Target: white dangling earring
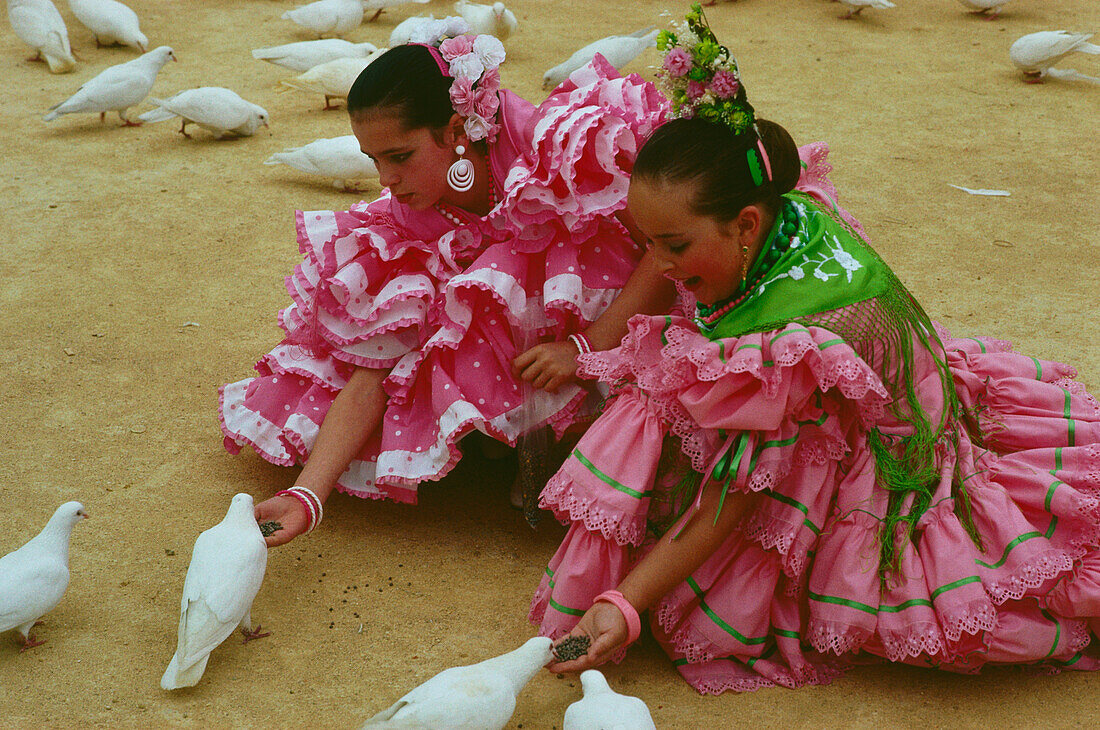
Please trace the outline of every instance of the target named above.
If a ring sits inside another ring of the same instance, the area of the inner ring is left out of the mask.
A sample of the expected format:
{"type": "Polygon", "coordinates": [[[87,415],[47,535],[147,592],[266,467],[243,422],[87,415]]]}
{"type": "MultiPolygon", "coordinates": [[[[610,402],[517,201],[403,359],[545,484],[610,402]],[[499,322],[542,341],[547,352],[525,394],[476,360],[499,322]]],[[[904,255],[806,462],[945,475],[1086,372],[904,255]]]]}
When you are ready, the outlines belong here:
{"type": "Polygon", "coordinates": [[[458,145],[454,150],[460,157],[449,167],[446,177],[447,182],[450,187],[457,192],[465,192],[469,190],[473,187],[474,179],[474,168],[471,161],[463,157],[465,149],[462,145],[458,145]]]}

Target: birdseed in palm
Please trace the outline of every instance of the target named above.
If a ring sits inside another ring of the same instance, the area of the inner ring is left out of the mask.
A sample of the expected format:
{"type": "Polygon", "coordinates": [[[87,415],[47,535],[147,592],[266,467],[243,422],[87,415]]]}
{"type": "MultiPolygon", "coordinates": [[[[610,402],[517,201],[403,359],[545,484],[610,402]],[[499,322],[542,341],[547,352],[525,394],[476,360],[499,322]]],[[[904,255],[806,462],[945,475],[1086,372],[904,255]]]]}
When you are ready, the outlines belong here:
{"type": "Polygon", "coordinates": [[[591,643],[590,637],[583,635],[575,635],[567,638],[559,644],[553,650],[556,658],[561,662],[570,661],[582,657],[586,655],[591,643]]]}

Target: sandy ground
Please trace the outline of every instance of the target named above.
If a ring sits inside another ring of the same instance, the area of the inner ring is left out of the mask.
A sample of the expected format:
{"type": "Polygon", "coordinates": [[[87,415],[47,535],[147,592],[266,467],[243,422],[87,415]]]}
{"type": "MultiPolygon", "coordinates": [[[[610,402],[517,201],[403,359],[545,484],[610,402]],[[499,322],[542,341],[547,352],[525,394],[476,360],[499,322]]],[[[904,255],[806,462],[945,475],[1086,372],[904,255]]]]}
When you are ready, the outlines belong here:
{"type": "MultiPolygon", "coordinates": [[[[39,632],[48,643],[20,656],[15,633],[0,638],[0,725],[7,727],[352,727],[436,671],[510,649],[533,633],[525,618],[529,597],[564,530],[546,522],[534,533],[506,503],[513,465],[470,457],[447,481],[423,489],[418,508],[334,497],[321,530],[274,552],[252,614],[274,636],[243,647],[234,639],[215,651],[200,686],[168,695],[157,682],[174,648],[180,591],[194,538],[221,518],[232,494],[243,490],[262,498],[291,484],[294,472],[223,452],[215,417],[215,388],[248,374],[252,362],[278,339],[273,314],[287,302],[282,279],[296,262],[293,210],[345,208],[357,198],[294,171],[260,164],[272,152],[348,131],[344,112],[322,112],[320,98],[273,91],[284,70],[251,59],[251,48],[307,38],[280,17],[290,0],[223,2],[131,0],[153,45],[169,43],[181,61],[163,69],[153,93],[162,96],[198,85],[226,85],[270,110],[271,130],[243,140],[183,139],[169,122],[130,130],[86,114],[43,124],[41,114],[103,68],[135,56],[128,48],[99,49],[63,7],[81,64],[71,75],[51,76],[6,28],[0,34],[5,152],[0,163],[4,231],[0,251],[0,415],[5,436],[0,442],[0,553],[13,549],[37,532],[60,501],[80,498],[94,516],[72,534],[71,588],[39,632]]],[[[1075,363],[1093,392],[1100,392],[1100,347],[1096,333],[1100,169],[1096,155],[1100,88],[1078,83],[1023,84],[1007,60],[1008,47],[1019,35],[1041,29],[1100,30],[1100,6],[1093,0],[1016,1],[997,22],[968,16],[954,0],[912,0],[848,23],[838,20],[842,7],[822,0],[738,0],[709,11],[715,31],[737,53],[752,99],[763,115],[785,123],[798,141],[828,140],[842,199],[932,315],[957,332],[1009,338],[1028,354],[1075,363]],[[1009,198],[971,197],[947,184],[1011,190],[1009,198]]],[[[1092,726],[1100,697],[1100,676],[1070,673],[1050,678],[1007,669],[968,678],[902,667],[864,667],[826,687],[702,698],[687,686],[648,637],[608,673],[614,687],[647,700],[660,727],[965,727],[1092,726]]],[[[538,102],[542,71],[595,37],[649,25],[666,6],[682,15],[687,3],[514,1],[521,29],[509,42],[504,84],[538,102]]],[[[552,728],[579,693],[577,678],[543,673],[524,692],[510,727],[552,728]]],[[[411,12],[446,13],[448,4],[394,10],[348,37],[384,44],[393,25],[411,12]]],[[[658,54],[650,50],[628,68],[647,75],[658,54]]],[[[1100,75],[1097,58],[1078,56],[1072,66],[1100,75]]]]}

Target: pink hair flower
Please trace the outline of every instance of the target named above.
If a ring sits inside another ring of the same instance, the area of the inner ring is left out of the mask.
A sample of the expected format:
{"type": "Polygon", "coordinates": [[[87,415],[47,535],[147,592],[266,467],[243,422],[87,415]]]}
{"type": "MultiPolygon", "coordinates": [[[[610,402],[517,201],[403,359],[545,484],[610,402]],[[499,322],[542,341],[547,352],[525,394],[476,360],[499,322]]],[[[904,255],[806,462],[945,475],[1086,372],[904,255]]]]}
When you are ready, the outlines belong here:
{"type": "Polygon", "coordinates": [[[449,62],[459,57],[467,54],[473,52],[473,40],[470,36],[464,35],[460,35],[445,40],[439,45],[439,50],[444,59],[449,62]]]}
{"type": "Polygon", "coordinates": [[[690,54],[682,48],[676,47],[669,51],[665,56],[663,63],[663,67],[672,77],[681,77],[688,73],[692,67],[693,62],[690,54]]]}
{"type": "Polygon", "coordinates": [[[495,136],[496,132],[499,128],[484,118],[476,114],[472,114],[466,118],[464,125],[464,129],[468,138],[472,142],[492,136],[495,136]]]}
{"type": "Polygon", "coordinates": [[[724,99],[734,97],[740,89],[740,85],[735,75],[726,70],[719,70],[715,74],[711,82],[711,90],[720,98],[724,99]]]}
{"type": "Polygon", "coordinates": [[[487,119],[494,118],[499,108],[499,101],[496,90],[487,88],[479,84],[479,88],[474,91],[473,98],[473,109],[474,113],[487,119]]]}
{"type": "Polygon", "coordinates": [[[500,90],[500,75],[498,69],[494,68],[489,68],[484,73],[478,83],[478,88],[494,92],[500,90]]]}
{"type": "Polygon", "coordinates": [[[468,117],[474,113],[475,95],[473,88],[473,81],[465,77],[456,77],[452,83],[449,91],[450,99],[455,111],[460,115],[464,117],[468,117]]]}
{"type": "Polygon", "coordinates": [[[693,101],[700,99],[706,92],[706,88],[705,84],[699,81],[689,81],[686,88],[686,93],[688,98],[693,101]]]}

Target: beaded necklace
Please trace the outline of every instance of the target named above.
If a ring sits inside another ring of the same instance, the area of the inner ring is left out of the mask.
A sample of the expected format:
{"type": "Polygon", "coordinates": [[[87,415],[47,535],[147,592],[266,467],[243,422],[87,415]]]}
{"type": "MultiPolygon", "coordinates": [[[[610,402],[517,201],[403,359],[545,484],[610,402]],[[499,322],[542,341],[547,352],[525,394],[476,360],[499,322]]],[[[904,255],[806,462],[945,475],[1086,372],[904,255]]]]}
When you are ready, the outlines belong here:
{"type": "Polygon", "coordinates": [[[702,333],[709,334],[720,319],[739,305],[753,293],[778,261],[790,248],[792,239],[799,230],[799,218],[794,206],[785,202],[780,211],[778,218],[747,276],[742,280],[731,297],[709,305],[697,303],[694,321],[702,333]]]}
{"type": "MultiPolygon", "coordinates": [[[[457,227],[463,226],[467,224],[455,211],[460,210],[469,214],[465,209],[457,209],[442,203],[438,203],[434,207],[443,217],[457,227]]],[[[490,211],[497,206],[498,202],[494,178],[489,161],[486,158],[486,165],[488,176],[488,194],[490,211]]]]}

